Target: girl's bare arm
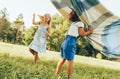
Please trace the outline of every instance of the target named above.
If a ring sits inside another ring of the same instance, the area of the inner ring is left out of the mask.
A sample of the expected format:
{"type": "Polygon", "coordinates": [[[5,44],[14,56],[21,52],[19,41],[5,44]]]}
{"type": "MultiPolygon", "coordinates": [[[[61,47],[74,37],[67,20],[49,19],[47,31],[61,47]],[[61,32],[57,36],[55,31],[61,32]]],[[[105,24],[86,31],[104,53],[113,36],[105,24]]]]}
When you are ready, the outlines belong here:
{"type": "Polygon", "coordinates": [[[37,25],[41,24],[40,23],[40,21],[36,22],[35,21],[35,14],[33,14],[32,24],[37,25]]]}
{"type": "Polygon", "coordinates": [[[50,36],[50,26],[48,26],[46,34],[46,36],[50,36]]]}

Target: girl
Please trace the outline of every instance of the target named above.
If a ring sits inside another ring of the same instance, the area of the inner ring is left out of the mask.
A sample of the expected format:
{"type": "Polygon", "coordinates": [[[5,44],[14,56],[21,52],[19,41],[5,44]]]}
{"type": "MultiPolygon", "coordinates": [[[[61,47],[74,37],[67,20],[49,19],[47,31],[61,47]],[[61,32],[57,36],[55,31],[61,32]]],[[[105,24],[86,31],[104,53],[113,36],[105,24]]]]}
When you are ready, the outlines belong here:
{"type": "Polygon", "coordinates": [[[73,22],[72,23],[69,28],[66,34],[66,36],[63,41],[61,45],[61,51],[60,49],[61,53],[61,58],[58,63],[57,65],[56,72],[58,76],[59,74],[61,69],[66,60],[68,61],[67,67],[67,71],[68,79],[70,79],[70,77],[72,73],[73,63],[74,57],[76,46],[76,42],[78,38],[79,37],[83,37],[92,33],[92,29],[90,28],[89,27],[88,31],[84,31],[84,26],[83,22],[80,21],[78,16],[77,15],[74,10],[72,10],[69,15],[69,20],[73,22]]]}
{"type": "Polygon", "coordinates": [[[34,55],[34,63],[35,61],[35,64],[38,59],[38,52],[43,53],[47,52],[46,51],[46,39],[48,35],[49,37],[50,33],[50,25],[49,27],[51,18],[50,14],[46,14],[43,16],[39,16],[39,17],[41,21],[37,22],[35,22],[35,14],[33,14],[33,18],[32,23],[35,25],[39,25],[39,26],[35,34],[34,39],[31,43],[29,47],[29,51],[34,55]]]}

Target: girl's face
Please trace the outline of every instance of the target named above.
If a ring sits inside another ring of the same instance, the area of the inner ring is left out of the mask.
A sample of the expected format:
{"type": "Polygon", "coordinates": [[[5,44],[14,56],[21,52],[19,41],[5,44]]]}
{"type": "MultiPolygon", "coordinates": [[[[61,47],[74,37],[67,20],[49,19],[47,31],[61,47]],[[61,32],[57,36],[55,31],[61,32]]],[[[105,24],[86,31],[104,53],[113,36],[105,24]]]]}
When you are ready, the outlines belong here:
{"type": "Polygon", "coordinates": [[[45,21],[48,22],[52,19],[51,18],[50,14],[45,14],[44,17],[45,21]]]}
{"type": "Polygon", "coordinates": [[[44,21],[45,16],[44,18],[44,16],[40,16],[41,21],[44,21]]]}

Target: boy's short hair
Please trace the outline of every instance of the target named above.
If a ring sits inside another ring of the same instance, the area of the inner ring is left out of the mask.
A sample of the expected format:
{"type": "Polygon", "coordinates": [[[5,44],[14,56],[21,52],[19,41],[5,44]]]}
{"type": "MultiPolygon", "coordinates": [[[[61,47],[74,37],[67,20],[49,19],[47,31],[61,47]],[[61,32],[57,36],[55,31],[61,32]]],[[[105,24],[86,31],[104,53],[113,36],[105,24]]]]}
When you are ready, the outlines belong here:
{"type": "Polygon", "coordinates": [[[74,10],[73,8],[71,13],[74,12],[74,14],[68,19],[74,22],[76,21],[80,21],[79,17],[78,16],[74,10]]]}

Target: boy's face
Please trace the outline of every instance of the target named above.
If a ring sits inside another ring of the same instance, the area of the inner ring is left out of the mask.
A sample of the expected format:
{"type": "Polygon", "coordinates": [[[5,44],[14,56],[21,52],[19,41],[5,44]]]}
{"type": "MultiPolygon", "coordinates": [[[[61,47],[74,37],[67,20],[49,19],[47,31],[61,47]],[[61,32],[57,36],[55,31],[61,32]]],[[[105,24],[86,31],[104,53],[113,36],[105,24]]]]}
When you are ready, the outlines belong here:
{"type": "Polygon", "coordinates": [[[69,13],[69,18],[71,18],[75,13],[76,12],[72,10],[70,14],[69,13]]]}
{"type": "Polygon", "coordinates": [[[74,10],[73,9],[69,15],[69,20],[73,22],[77,21],[81,21],[80,20],[78,16],[74,10]]]}
{"type": "Polygon", "coordinates": [[[75,14],[75,10],[74,12],[73,9],[69,15],[69,19],[71,20],[72,19],[74,14],[75,14]]]}

